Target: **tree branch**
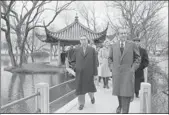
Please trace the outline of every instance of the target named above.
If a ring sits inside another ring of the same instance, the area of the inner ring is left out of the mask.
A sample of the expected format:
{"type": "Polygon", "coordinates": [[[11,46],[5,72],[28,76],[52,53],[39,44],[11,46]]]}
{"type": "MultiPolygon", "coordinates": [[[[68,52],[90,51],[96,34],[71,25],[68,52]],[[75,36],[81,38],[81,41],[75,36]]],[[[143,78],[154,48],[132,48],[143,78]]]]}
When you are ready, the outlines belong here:
{"type": "Polygon", "coordinates": [[[50,26],[50,25],[55,19],[58,14],[69,6],[73,1],[72,1],[68,3],[63,5],[60,9],[61,10],[57,11],[52,19],[46,26],[46,27],[50,26]]]}
{"type": "Polygon", "coordinates": [[[5,32],[7,32],[7,30],[6,29],[1,27],[1,30],[5,32]]]}
{"type": "Polygon", "coordinates": [[[40,9],[45,3],[43,0],[38,6],[35,14],[32,19],[32,20],[29,21],[29,23],[33,22],[38,15],[38,14],[44,11],[43,9],[41,12],[39,12],[40,9]]]}
{"type": "Polygon", "coordinates": [[[39,50],[46,45],[48,44],[45,44],[41,46],[37,49],[35,50],[38,51],[39,50]]]}

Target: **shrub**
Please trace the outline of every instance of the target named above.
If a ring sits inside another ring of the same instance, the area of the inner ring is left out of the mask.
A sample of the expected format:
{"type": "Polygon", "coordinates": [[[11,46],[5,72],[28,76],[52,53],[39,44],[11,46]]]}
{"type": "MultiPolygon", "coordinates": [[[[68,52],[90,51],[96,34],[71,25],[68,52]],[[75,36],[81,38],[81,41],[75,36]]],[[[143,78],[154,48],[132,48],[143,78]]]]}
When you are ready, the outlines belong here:
{"type": "Polygon", "coordinates": [[[150,62],[149,66],[148,67],[148,81],[151,85],[152,101],[152,113],[168,113],[168,109],[165,108],[168,108],[168,96],[162,92],[165,91],[167,88],[168,90],[168,78],[166,73],[162,71],[160,67],[157,65],[157,61],[155,59],[151,59],[150,62]],[[161,79],[163,82],[161,85],[159,81],[161,79]]]}
{"type": "Polygon", "coordinates": [[[49,53],[44,51],[40,51],[42,52],[35,52],[30,55],[34,57],[32,58],[45,58],[49,57],[49,53]]]}

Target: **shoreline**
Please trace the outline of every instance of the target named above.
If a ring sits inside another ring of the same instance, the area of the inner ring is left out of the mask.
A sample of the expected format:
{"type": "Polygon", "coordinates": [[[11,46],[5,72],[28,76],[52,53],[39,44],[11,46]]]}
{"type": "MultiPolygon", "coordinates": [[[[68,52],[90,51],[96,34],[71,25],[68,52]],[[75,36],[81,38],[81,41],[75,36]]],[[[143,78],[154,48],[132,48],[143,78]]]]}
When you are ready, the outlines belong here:
{"type": "Polygon", "coordinates": [[[52,74],[57,73],[62,73],[66,71],[65,65],[56,66],[52,65],[51,65],[48,63],[27,63],[29,64],[24,64],[20,67],[13,67],[11,66],[4,68],[4,71],[7,71],[13,73],[20,73],[35,74],[39,74],[37,73],[42,74],[40,73],[46,74],[50,73],[50,74],[54,73],[52,74]]]}

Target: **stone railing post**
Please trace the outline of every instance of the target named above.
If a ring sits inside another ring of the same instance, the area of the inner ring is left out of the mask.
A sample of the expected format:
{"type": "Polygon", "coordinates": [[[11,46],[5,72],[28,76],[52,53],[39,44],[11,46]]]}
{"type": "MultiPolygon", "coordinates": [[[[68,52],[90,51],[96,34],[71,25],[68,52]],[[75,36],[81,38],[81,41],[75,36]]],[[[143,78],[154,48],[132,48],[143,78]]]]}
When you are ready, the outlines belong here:
{"type": "Polygon", "coordinates": [[[41,114],[42,113],[49,113],[49,84],[45,83],[38,83],[36,86],[36,92],[39,92],[41,94],[35,98],[35,105],[36,103],[35,109],[38,110],[39,108],[41,114]]]}
{"type": "Polygon", "coordinates": [[[69,68],[69,62],[67,57],[66,56],[65,62],[66,68],[69,68]]]}
{"type": "Polygon", "coordinates": [[[144,70],[144,80],[147,84],[148,78],[148,68],[147,66],[144,70]]]}
{"type": "Polygon", "coordinates": [[[151,113],[151,85],[152,84],[148,83],[142,82],[144,83],[141,83],[140,98],[140,113],[151,113]]]}

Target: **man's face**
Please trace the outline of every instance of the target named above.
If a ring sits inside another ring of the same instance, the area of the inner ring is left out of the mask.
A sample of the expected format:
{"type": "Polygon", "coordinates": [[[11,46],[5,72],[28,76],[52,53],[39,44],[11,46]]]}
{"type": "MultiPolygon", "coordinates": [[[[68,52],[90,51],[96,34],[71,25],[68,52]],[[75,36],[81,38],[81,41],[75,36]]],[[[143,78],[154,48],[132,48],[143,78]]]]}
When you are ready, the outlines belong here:
{"type": "Polygon", "coordinates": [[[138,41],[134,41],[137,46],[140,46],[140,42],[138,41]]]}
{"type": "Polygon", "coordinates": [[[106,47],[106,49],[109,45],[109,42],[108,41],[104,43],[104,47],[106,47]]]}
{"type": "Polygon", "coordinates": [[[141,47],[144,48],[144,42],[142,41],[133,41],[137,44],[136,45],[141,47]]]}
{"type": "Polygon", "coordinates": [[[128,33],[127,29],[123,29],[125,28],[121,29],[123,28],[119,29],[119,37],[120,41],[126,41],[127,39],[128,33]]]}
{"type": "Polygon", "coordinates": [[[84,36],[82,36],[80,40],[80,42],[82,46],[86,46],[88,43],[88,41],[86,37],[84,36]]]}

